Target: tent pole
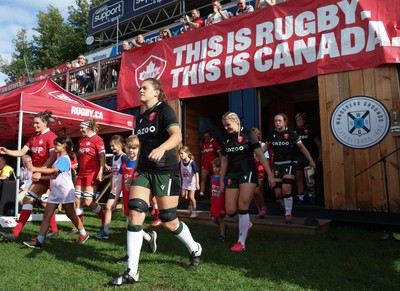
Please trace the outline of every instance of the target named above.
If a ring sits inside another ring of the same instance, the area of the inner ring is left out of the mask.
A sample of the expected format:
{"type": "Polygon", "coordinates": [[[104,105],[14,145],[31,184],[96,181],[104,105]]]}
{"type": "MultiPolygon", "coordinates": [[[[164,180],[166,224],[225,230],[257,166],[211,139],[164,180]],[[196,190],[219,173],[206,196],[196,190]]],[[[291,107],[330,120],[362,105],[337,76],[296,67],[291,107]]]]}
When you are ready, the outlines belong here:
{"type": "MultiPolygon", "coordinates": [[[[15,217],[18,217],[18,203],[19,205],[18,198],[20,181],[20,173],[21,157],[17,157],[17,177],[16,181],[15,200],[15,217]]],[[[20,111],[19,116],[18,135],[18,149],[21,149],[22,145],[22,139],[23,119],[23,111],[20,111]]]]}

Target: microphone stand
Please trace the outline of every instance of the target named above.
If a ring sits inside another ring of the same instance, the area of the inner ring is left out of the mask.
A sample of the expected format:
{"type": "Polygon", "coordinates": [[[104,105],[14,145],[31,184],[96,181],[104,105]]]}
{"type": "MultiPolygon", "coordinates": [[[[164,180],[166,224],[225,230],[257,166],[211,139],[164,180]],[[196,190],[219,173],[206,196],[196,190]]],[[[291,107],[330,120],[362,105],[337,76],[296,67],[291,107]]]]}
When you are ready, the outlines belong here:
{"type": "Polygon", "coordinates": [[[386,158],[390,156],[399,150],[400,150],[400,148],[398,148],[393,151],[380,159],[365,169],[355,175],[355,177],[359,176],[360,175],[380,162],[382,162],[384,167],[385,191],[386,193],[387,206],[388,224],[390,228],[388,235],[382,240],[394,241],[398,241],[398,240],[394,235],[393,230],[393,226],[391,216],[391,210],[389,198],[388,182],[387,171],[386,162],[387,164],[386,158]]]}

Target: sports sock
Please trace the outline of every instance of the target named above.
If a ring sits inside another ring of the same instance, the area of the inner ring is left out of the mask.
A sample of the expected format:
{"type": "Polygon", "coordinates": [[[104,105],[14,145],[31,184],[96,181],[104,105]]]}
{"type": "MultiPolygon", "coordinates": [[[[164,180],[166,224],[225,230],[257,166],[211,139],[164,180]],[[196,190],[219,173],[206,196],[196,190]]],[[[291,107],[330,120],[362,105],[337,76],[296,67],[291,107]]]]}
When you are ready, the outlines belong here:
{"type": "Polygon", "coordinates": [[[137,225],[130,225],[128,226],[127,237],[127,247],[128,263],[128,267],[133,275],[137,274],[138,272],[138,268],[140,253],[143,241],[143,226],[137,225]]]}
{"type": "Polygon", "coordinates": [[[104,232],[108,234],[109,232],[109,228],[110,224],[104,224],[104,229],[103,227],[104,232]]]}
{"type": "Polygon", "coordinates": [[[86,231],[85,228],[81,228],[83,229],[79,230],[79,235],[86,235],[86,231]]]}
{"type": "Polygon", "coordinates": [[[21,231],[32,213],[33,209],[33,205],[29,204],[24,204],[21,211],[20,210],[20,215],[18,219],[18,223],[16,227],[13,230],[14,235],[18,237],[21,231]]]}
{"type": "Polygon", "coordinates": [[[58,228],[56,221],[56,217],[55,213],[53,213],[50,219],[50,227],[52,232],[57,232],[59,231],[58,228]]]}
{"type": "Polygon", "coordinates": [[[189,229],[185,223],[181,221],[179,221],[178,227],[172,232],[180,241],[184,243],[184,244],[187,248],[189,252],[190,253],[195,252],[198,250],[198,246],[196,242],[195,242],[189,229]]]}
{"type": "Polygon", "coordinates": [[[45,239],[45,237],[40,235],[37,236],[37,241],[42,244],[43,244],[43,243],[45,239]]]}
{"type": "Polygon", "coordinates": [[[145,239],[148,243],[151,239],[151,235],[150,237],[149,233],[143,231],[143,239],[145,239]]]}
{"type": "Polygon", "coordinates": [[[250,217],[248,211],[247,213],[243,213],[243,212],[247,212],[243,210],[241,214],[240,211],[238,215],[239,217],[239,234],[238,241],[242,243],[243,247],[245,244],[248,230],[250,226],[250,217]]]}
{"type": "Polygon", "coordinates": [[[104,224],[105,218],[105,214],[100,205],[98,205],[95,210],[93,210],[94,214],[95,212],[104,224]]]}
{"type": "Polygon", "coordinates": [[[291,194],[289,194],[285,196],[284,201],[285,211],[285,215],[291,215],[292,211],[293,203],[293,196],[292,198],[291,194]]]}
{"type": "Polygon", "coordinates": [[[76,207],[75,212],[79,219],[83,222],[84,214],[84,209],[82,208],[77,208],[76,207]]]}

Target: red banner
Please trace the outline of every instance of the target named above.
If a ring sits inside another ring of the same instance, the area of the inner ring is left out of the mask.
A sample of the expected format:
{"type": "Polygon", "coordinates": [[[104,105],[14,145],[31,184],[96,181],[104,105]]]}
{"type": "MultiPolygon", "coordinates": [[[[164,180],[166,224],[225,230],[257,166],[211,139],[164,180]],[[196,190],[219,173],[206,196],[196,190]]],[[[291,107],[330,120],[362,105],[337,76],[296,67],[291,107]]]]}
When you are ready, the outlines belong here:
{"type": "Polygon", "coordinates": [[[139,106],[138,87],[144,78],[153,77],[160,79],[169,99],[195,97],[243,89],[297,81],[317,75],[375,67],[385,63],[400,63],[400,0],[344,0],[340,1],[328,0],[323,1],[297,0],[287,2],[231,19],[127,52],[123,54],[118,87],[118,110],[139,106]]]}

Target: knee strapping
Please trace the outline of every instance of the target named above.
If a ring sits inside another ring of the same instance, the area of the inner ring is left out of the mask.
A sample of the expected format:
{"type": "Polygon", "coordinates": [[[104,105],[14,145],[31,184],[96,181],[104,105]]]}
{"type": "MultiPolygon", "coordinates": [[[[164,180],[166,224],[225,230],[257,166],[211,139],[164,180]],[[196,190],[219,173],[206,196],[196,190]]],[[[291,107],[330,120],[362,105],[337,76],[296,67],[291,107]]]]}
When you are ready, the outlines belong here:
{"type": "Polygon", "coordinates": [[[293,185],[295,182],[295,180],[293,179],[287,178],[283,178],[282,183],[285,184],[293,185]]]}
{"type": "Polygon", "coordinates": [[[136,211],[140,213],[145,213],[148,211],[149,207],[149,206],[145,200],[138,198],[133,198],[135,199],[130,199],[128,203],[128,207],[131,211],[132,210],[136,211]]]}
{"type": "Polygon", "coordinates": [[[177,218],[176,211],[177,213],[177,208],[175,207],[176,208],[172,208],[160,210],[159,217],[162,222],[169,222],[175,220],[177,218]]]}
{"type": "Polygon", "coordinates": [[[93,193],[88,191],[84,191],[83,193],[83,197],[87,199],[93,199],[94,194],[93,193]]]}
{"type": "Polygon", "coordinates": [[[83,196],[83,192],[79,190],[75,190],[75,196],[80,198],[81,197],[83,196]]]}
{"type": "Polygon", "coordinates": [[[24,196],[26,197],[30,199],[36,200],[35,201],[35,203],[38,199],[38,195],[31,191],[28,191],[26,195],[24,196]]]}

